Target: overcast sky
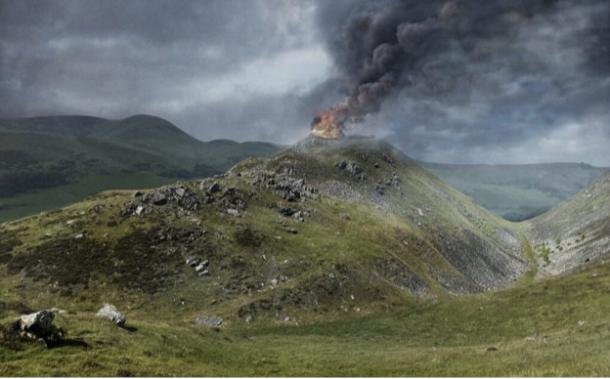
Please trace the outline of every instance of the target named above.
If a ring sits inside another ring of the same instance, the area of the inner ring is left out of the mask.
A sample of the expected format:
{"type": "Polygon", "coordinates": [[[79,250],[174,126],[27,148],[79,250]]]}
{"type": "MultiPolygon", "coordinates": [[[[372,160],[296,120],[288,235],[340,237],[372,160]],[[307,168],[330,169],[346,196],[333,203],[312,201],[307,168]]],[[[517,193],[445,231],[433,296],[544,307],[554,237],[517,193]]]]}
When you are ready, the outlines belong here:
{"type": "Polygon", "coordinates": [[[519,163],[561,161],[579,161],[610,166],[610,3],[606,0],[540,0],[452,1],[380,0],[376,1],[322,0],[182,0],[0,0],[0,118],[64,114],[84,114],[117,119],[144,112],[164,117],[199,139],[265,140],[288,145],[307,135],[312,116],[380,77],[378,62],[382,45],[400,47],[401,58],[388,66],[397,79],[390,90],[385,91],[354,132],[384,136],[414,158],[432,161],[470,163],[519,163]]]}

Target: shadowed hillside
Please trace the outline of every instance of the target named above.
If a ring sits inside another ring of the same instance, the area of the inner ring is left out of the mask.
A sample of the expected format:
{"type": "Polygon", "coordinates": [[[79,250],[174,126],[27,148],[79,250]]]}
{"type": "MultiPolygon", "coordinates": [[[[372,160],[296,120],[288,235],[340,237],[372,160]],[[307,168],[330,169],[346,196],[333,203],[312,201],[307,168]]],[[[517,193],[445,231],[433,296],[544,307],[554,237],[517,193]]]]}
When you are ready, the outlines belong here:
{"type": "Polygon", "coordinates": [[[97,192],[109,189],[153,187],[172,182],[178,179],[205,177],[222,172],[237,162],[251,156],[268,156],[278,151],[279,147],[268,143],[220,141],[201,142],[191,137],[167,121],[153,116],[139,115],[116,121],[84,116],[64,116],[31,118],[12,120],[0,120],[0,222],[65,205],[97,192]]]}

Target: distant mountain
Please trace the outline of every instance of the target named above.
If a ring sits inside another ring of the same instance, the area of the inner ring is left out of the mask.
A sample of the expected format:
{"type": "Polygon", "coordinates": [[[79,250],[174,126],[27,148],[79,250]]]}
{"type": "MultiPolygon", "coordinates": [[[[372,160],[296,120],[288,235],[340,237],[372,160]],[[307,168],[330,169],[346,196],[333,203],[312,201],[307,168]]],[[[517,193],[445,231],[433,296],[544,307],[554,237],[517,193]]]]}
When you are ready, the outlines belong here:
{"type": "Polygon", "coordinates": [[[0,222],[65,205],[101,191],[113,188],[136,188],[156,186],[182,179],[210,176],[222,172],[237,162],[252,156],[269,156],[280,150],[280,146],[259,142],[238,143],[224,140],[202,142],[190,136],[166,120],[149,115],[137,115],[120,120],[109,120],[85,116],[62,116],[15,119],[0,119],[0,222]]]}
{"type": "Polygon", "coordinates": [[[511,221],[522,221],[539,215],[558,205],[589,185],[609,169],[597,167],[582,163],[560,163],[516,165],[481,165],[444,164],[420,162],[421,165],[446,182],[473,198],[479,204],[499,215],[511,221]]]}

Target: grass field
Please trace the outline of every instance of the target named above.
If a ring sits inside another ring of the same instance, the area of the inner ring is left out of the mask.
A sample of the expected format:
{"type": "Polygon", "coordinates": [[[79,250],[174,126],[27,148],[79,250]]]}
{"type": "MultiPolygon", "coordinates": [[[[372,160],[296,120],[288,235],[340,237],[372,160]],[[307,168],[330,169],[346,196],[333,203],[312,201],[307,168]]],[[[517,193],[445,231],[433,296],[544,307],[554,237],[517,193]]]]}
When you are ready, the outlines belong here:
{"type": "Polygon", "coordinates": [[[174,319],[167,309],[159,309],[157,313],[129,315],[129,325],[138,329],[130,332],[94,318],[91,312],[70,311],[58,317],[57,324],[70,330],[69,337],[86,343],[88,347],[68,346],[47,350],[37,345],[27,345],[16,351],[0,347],[0,375],[89,376],[138,375],[187,376],[224,375],[239,376],[283,375],[292,376],[345,375],[392,376],[498,376],[607,376],[610,372],[610,304],[608,300],[610,284],[610,265],[603,265],[567,277],[526,284],[513,289],[482,295],[464,296],[440,303],[417,301],[402,308],[362,315],[351,313],[327,315],[328,321],[313,321],[304,325],[284,325],[266,322],[228,325],[217,331],[194,327],[190,320],[174,319]]]}

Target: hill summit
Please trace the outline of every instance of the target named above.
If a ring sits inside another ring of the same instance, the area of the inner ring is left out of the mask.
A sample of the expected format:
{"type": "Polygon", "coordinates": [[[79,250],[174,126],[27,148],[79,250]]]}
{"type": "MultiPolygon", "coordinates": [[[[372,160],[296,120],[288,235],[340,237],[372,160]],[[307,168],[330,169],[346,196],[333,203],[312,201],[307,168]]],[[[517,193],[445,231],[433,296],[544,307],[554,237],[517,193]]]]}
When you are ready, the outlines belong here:
{"type": "Polygon", "coordinates": [[[103,193],[64,209],[0,226],[4,250],[1,259],[8,275],[1,282],[17,295],[26,297],[34,288],[50,290],[49,298],[39,301],[48,306],[66,296],[75,296],[85,290],[90,300],[128,304],[143,293],[150,297],[150,307],[165,306],[170,299],[185,298],[189,305],[179,309],[179,317],[191,318],[203,305],[216,315],[229,320],[268,318],[297,320],[343,309],[368,309],[407,302],[413,297],[438,298],[454,293],[471,293],[510,286],[528,269],[528,261],[521,248],[521,237],[502,221],[446,185],[385,142],[368,138],[355,138],[329,142],[310,138],[268,159],[248,159],[229,170],[226,174],[200,181],[184,182],[147,191],[115,191],[103,193]]]}

